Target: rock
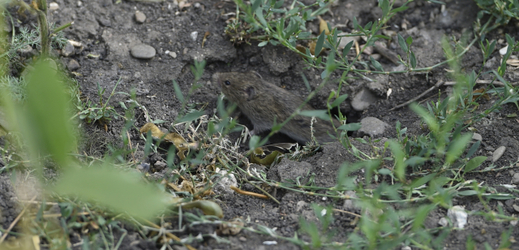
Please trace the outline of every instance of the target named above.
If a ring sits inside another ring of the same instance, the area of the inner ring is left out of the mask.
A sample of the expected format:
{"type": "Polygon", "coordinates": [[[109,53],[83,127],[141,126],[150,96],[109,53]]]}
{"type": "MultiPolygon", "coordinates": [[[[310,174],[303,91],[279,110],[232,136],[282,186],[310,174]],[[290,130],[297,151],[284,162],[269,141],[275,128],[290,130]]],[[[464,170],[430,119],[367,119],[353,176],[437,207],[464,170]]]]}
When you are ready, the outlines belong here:
{"type": "Polygon", "coordinates": [[[237,187],[238,186],[236,178],[233,173],[229,174],[226,170],[221,170],[217,171],[218,175],[214,175],[214,181],[219,180],[215,186],[213,187],[213,191],[217,194],[223,195],[222,196],[227,199],[231,199],[234,195],[234,191],[229,187],[233,186],[237,187]]]}
{"type": "Polygon", "coordinates": [[[496,149],[493,153],[492,158],[492,162],[496,162],[504,153],[506,149],[506,147],[504,146],[500,146],[500,147],[496,149]]]}
{"type": "Polygon", "coordinates": [[[508,45],[504,47],[499,50],[499,54],[501,55],[505,55],[508,49],[508,45]]]}
{"type": "Polygon", "coordinates": [[[141,24],[145,22],[146,18],[146,15],[140,11],[136,11],[134,15],[135,20],[137,23],[141,23],[141,24]]]}
{"type": "Polygon", "coordinates": [[[61,54],[66,57],[68,57],[74,54],[75,50],[75,49],[71,42],[67,42],[63,49],[61,50],[61,54]]]}
{"type": "Polygon", "coordinates": [[[472,137],[472,139],[478,141],[482,141],[482,136],[478,133],[474,133],[472,137]]]}
{"type": "Polygon", "coordinates": [[[512,178],[512,181],[511,179],[512,184],[517,184],[515,185],[519,184],[519,173],[515,173],[512,178]]]}
{"type": "Polygon", "coordinates": [[[268,45],[263,47],[261,51],[262,52],[263,62],[268,65],[270,72],[277,76],[288,71],[292,65],[293,66],[299,58],[296,54],[286,49],[281,46],[272,46],[268,45]]]}
{"type": "Polygon", "coordinates": [[[144,44],[134,45],[130,50],[130,52],[132,56],[138,59],[149,59],[153,58],[156,54],[156,50],[152,46],[144,44]]]}
{"type": "MultiPolygon", "coordinates": [[[[355,211],[359,209],[355,206],[355,205],[352,199],[345,199],[343,204],[342,209],[346,211],[355,211]]],[[[353,198],[357,198],[356,193],[353,191],[346,191],[345,195],[349,196],[353,198]]]]}
{"type": "Polygon", "coordinates": [[[365,84],[366,88],[370,90],[370,92],[380,97],[386,97],[388,88],[389,76],[387,75],[382,75],[378,74],[380,75],[376,75],[374,81],[369,81],[365,84]]]}
{"type": "MultiPolygon", "coordinates": [[[[349,37],[342,37],[340,38],[340,42],[338,48],[341,50],[345,49],[344,48],[349,42],[353,41],[357,41],[361,38],[358,36],[351,36],[349,37]]],[[[338,35],[349,35],[350,33],[343,32],[338,35]]],[[[349,49],[355,49],[355,46],[353,46],[349,49]]]]}
{"type": "Polygon", "coordinates": [[[374,117],[367,117],[361,120],[361,127],[358,132],[362,134],[365,134],[371,136],[369,137],[374,137],[382,135],[385,131],[385,127],[386,129],[390,125],[374,117]]]}
{"type": "Polygon", "coordinates": [[[111,23],[110,19],[104,16],[99,16],[96,18],[100,25],[101,25],[105,27],[111,27],[111,23]]]}
{"type": "Polygon", "coordinates": [[[33,55],[34,54],[34,50],[33,49],[30,45],[27,45],[17,50],[17,52],[19,52],[22,57],[29,57],[33,55]]]}
{"type": "Polygon", "coordinates": [[[190,35],[191,39],[195,42],[196,42],[198,36],[198,32],[197,31],[193,31],[190,35]]]}
{"type": "Polygon", "coordinates": [[[156,161],[153,165],[155,171],[161,171],[163,170],[167,167],[167,163],[166,163],[163,161],[156,161]]]}
{"type": "Polygon", "coordinates": [[[438,221],[438,225],[443,226],[441,227],[446,227],[448,226],[448,222],[446,218],[442,218],[438,221]]]}
{"type": "Polygon", "coordinates": [[[176,52],[166,51],[165,53],[172,57],[173,58],[177,58],[177,56],[176,52]]]}
{"type": "Polygon", "coordinates": [[[498,66],[499,63],[497,58],[496,57],[492,57],[492,58],[486,61],[484,65],[484,68],[487,69],[493,69],[498,66]]]}
{"type": "Polygon", "coordinates": [[[312,169],[312,165],[310,163],[306,162],[298,162],[289,160],[285,158],[277,165],[277,171],[281,181],[284,181],[288,179],[291,179],[296,180],[294,179],[300,176],[305,177],[310,170],[312,169]]]}
{"type": "Polygon", "coordinates": [[[367,88],[362,88],[353,98],[351,104],[354,110],[358,111],[362,111],[365,110],[373,103],[378,100],[377,99],[367,88]]]}
{"type": "Polygon", "coordinates": [[[453,223],[454,227],[458,228],[463,229],[467,222],[468,216],[467,212],[465,212],[465,209],[461,206],[454,206],[448,210],[447,215],[449,218],[453,223]]]}
{"type": "Polygon", "coordinates": [[[51,2],[49,5],[49,6],[48,10],[51,11],[53,11],[59,9],[59,7],[58,3],[54,2],[51,2]]]}
{"type": "Polygon", "coordinates": [[[80,65],[76,60],[72,59],[68,62],[67,67],[67,69],[71,71],[72,71],[76,70],[80,68],[80,65]]]}

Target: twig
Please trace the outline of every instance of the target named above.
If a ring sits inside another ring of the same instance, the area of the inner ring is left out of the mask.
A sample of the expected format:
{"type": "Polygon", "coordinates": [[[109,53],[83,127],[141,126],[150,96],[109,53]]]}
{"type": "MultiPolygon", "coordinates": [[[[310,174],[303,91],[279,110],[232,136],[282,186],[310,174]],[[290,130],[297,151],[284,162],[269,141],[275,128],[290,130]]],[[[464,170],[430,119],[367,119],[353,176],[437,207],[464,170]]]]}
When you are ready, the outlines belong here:
{"type": "Polygon", "coordinates": [[[424,92],[416,97],[402,104],[398,105],[388,111],[394,111],[392,110],[398,109],[407,105],[421,98],[433,90],[441,86],[446,82],[440,81],[438,81],[435,85],[424,92]]]}
{"type": "Polygon", "coordinates": [[[333,211],[338,212],[344,213],[360,218],[361,216],[361,215],[347,211],[338,209],[333,209],[333,211]]]}
{"type": "Polygon", "coordinates": [[[230,186],[231,189],[240,194],[247,195],[260,198],[266,199],[270,198],[269,197],[265,195],[252,192],[242,190],[234,186],[230,186]]]}

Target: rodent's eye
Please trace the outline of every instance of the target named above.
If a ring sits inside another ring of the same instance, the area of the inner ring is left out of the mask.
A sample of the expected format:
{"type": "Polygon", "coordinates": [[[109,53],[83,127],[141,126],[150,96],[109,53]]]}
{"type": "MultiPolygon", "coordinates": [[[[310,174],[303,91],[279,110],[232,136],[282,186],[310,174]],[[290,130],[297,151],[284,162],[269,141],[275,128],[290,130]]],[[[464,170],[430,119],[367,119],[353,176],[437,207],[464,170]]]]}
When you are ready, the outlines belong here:
{"type": "Polygon", "coordinates": [[[231,84],[230,81],[226,80],[227,81],[224,81],[225,86],[226,85],[230,85],[231,84]]]}

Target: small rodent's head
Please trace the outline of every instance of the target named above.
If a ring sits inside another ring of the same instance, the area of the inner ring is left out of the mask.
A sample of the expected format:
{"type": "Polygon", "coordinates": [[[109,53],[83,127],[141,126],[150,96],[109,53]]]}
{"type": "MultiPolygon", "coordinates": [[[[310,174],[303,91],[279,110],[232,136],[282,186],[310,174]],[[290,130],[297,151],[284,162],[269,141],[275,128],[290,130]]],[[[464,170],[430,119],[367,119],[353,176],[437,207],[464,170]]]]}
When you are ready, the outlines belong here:
{"type": "Polygon", "coordinates": [[[213,82],[217,83],[221,89],[222,93],[231,101],[237,103],[238,105],[256,98],[261,87],[261,79],[257,73],[253,72],[242,73],[236,72],[228,72],[224,73],[215,73],[212,78],[213,78],[213,82]]]}

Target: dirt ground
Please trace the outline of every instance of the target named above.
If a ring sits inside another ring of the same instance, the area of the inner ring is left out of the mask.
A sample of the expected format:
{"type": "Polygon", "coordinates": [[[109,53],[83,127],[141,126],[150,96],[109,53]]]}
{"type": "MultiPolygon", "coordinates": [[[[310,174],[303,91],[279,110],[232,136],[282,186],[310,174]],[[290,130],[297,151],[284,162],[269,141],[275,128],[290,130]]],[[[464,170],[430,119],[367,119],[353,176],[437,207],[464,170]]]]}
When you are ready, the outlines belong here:
{"type": "MultiPolygon", "coordinates": [[[[175,96],[172,80],[176,80],[185,96],[192,86],[194,78],[190,68],[195,60],[206,60],[207,64],[198,89],[194,92],[189,101],[194,107],[206,106],[207,115],[214,114],[220,90],[210,79],[215,72],[242,71],[256,71],[266,80],[303,97],[309,94],[300,75],[304,74],[314,89],[321,82],[320,71],[306,67],[302,59],[285,48],[272,46],[258,47],[257,43],[233,45],[223,32],[230,13],[237,9],[232,1],[217,0],[203,1],[186,1],[191,4],[181,9],[175,1],[152,2],[103,0],[80,1],[74,0],[55,0],[59,8],[49,12],[50,20],[60,25],[73,21],[73,26],[65,31],[67,38],[82,43],[82,48],[76,47],[70,56],[60,56],[64,66],[72,66],[76,60],[80,67],[71,67],[71,76],[78,80],[82,94],[92,100],[98,100],[97,84],[106,89],[105,99],[117,82],[121,79],[116,91],[129,93],[135,87],[138,102],[145,107],[151,119],[172,123],[181,111],[181,103],[175,96]],[[129,50],[139,44],[145,44],[154,48],[157,54],[150,59],[135,59],[129,50]],[[147,16],[142,24],[135,20],[136,10],[147,16]],[[210,33],[202,47],[205,32],[210,33]]],[[[418,73],[412,74],[370,75],[379,85],[371,87],[366,80],[355,80],[341,90],[350,96],[340,108],[348,117],[348,122],[357,122],[366,117],[375,117],[389,125],[382,134],[376,136],[381,146],[385,140],[396,136],[395,124],[399,121],[411,136],[425,133],[416,114],[408,108],[391,109],[430,88],[440,81],[449,81],[446,65],[436,68],[427,74],[418,73]],[[361,110],[354,108],[352,97],[367,89],[374,98],[368,107],[361,110]]],[[[471,31],[478,9],[473,0],[445,0],[445,6],[424,1],[411,2],[409,9],[399,14],[389,21],[387,30],[398,33],[405,37],[412,36],[414,40],[412,48],[417,57],[418,67],[431,66],[446,60],[439,40],[444,36],[461,37],[464,31],[471,31]]],[[[311,204],[331,205],[335,208],[357,213],[356,209],[343,200],[336,200],[281,190],[275,194],[280,203],[238,194],[220,195],[215,198],[224,211],[224,220],[241,218],[249,222],[246,226],[262,225],[275,229],[281,236],[292,237],[299,229],[299,218],[317,221],[311,204]]],[[[494,162],[488,159],[483,168],[493,164],[499,168],[516,163],[519,155],[518,120],[512,117],[518,110],[514,104],[507,104],[472,127],[482,136],[482,145],[476,155],[491,156],[501,145],[506,147],[503,156],[494,162]]],[[[315,186],[330,187],[336,183],[337,171],[343,162],[354,162],[358,160],[337,142],[325,146],[315,154],[300,161],[283,160],[268,170],[269,178],[280,180],[314,172],[315,186]]],[[[470,213],[466,229],[452,231],[444,242],[444,249],[465,249],[465,241],[470,235],[479,245],[488,242],[492,248],[498,247],[501,234],[510,227],[509,223],[490,222],[481,216],[470,213]]],[[[322,17],[332,25],[346,32],[352,31],[352,20],[355,16],[361,25],[376,19],[382,14],[375,1],[353,0],[339,1],[322,17]]],[[[281,241],[265,235],[242,230],[238,235],[224,237],[232,243],[222,243],[206,236],[204,242],[191,244],[198,249],[298,249],[299,247],[287,241],[281,241]],[[264,245],[265,241],[275,240],[277,245],[264,245]]],[[[100,157],[108,151],[108,145],[120,143],[120,133],[125,122],[120,118],[109,123],[107,132],[100,126],[81,124],[86,137],[96,138],[85,143],[84,153],[100,157]]],[[[471,178],[503,192],[503,184],[512,184],[512,176],[519,171],[519,166],[507,170],[473,174],[471,178]]],[[[332,227],[338,231],[332,241],[343,242],[356,228],[355,217],[345,213],[335,212],[332,227]]],[[[160,247],[142,238],[140,234],[127,227],[128,233],[120,249],[152,249],[160,247]]],[[[480,49],[475,45],[465,55],[462,64],[464,70],[478,70],[483,60],[480,49]]],[[[500,205],[506,215],[517,216],[519,212],[513,208],[519,204],[517,200],[490,201],[491,210],[497,211],[500,205]]],[[[475,198],[455,198],[452,204],[464,206],[467,211],[483,210],[482,205],[475,198]]],[[[214,233],[217,227],[208,224],[187,229],[177,235],[182,236],[214,233]]],[[[321,90],[309,103],[316,109],[326,108],[325,100],[333,86],[321,90]]],[[[143,142],[137,129],[133,129],[130,135],[136,149],[136,158],[143,157],[143,142]]],[[[448,211],[444,209],[436,209],[426,221],[426,227],[435,227],[448,211]]],[[[127,100],[127,96],[115,95],[110,102],[123,115],[123,110],[118,103],[127,100]]],[[[139,128],[147,122],[142,112],[137,112],[135,128],[139,128]]],[[[385,58],[380,58],[383,68],[390,70],[399,67],[385,58]]],[[[351,140],[363,152],[371,152],[371,146],[351,140]]],[[[512,36],[517,36],[518,30],[513,24],[503,29],[512,36]]],[[[437,89],[419,101],[438,100],[437,89]]],[[[314,35],[318,35],[318,20],[308,26],[314,35]]],[[[519,240],[519,226],[514,226],[511,239],[519,240]]],[[[513,83],[517,77],[514,71],[509,71],[506,77],[513,83]]],[[[494,99],[481,101],[481,110],[491,105],[494,99]]],[[[490,39],[504,39],[504,33],[495,32],[490,39]]],[[[389,44],[390,50],[400,53],[397,42],[389,44]]],[[[445,86],[440,88],[442,96],[446,96],[451,87],[445,86]]],[[[251,129],[249,120],[240,115],[239,120],[251,129]]],[[[490,59],[499,61],[500,56],[496,49],[490,59]]],[[[254,191],[254,187],[242,183],[242,189],[254,191]]],[[[356,131],[351,138],[366,136],[356,131]]],[[[496,63],[488,66],[488,70],[498,68],[496,63]]],[[[273,141],[287,139],[274,136],[273,141]]],[[[497,50],[507,45],[500,42],[497,50]]],[[[164,163],[165,153],[159,157],[164,163]]],[[[517,242],[511,249],[519,249],[517,242]]],[[[166,169],[159,174],[168,174],[166,169]]]]}

